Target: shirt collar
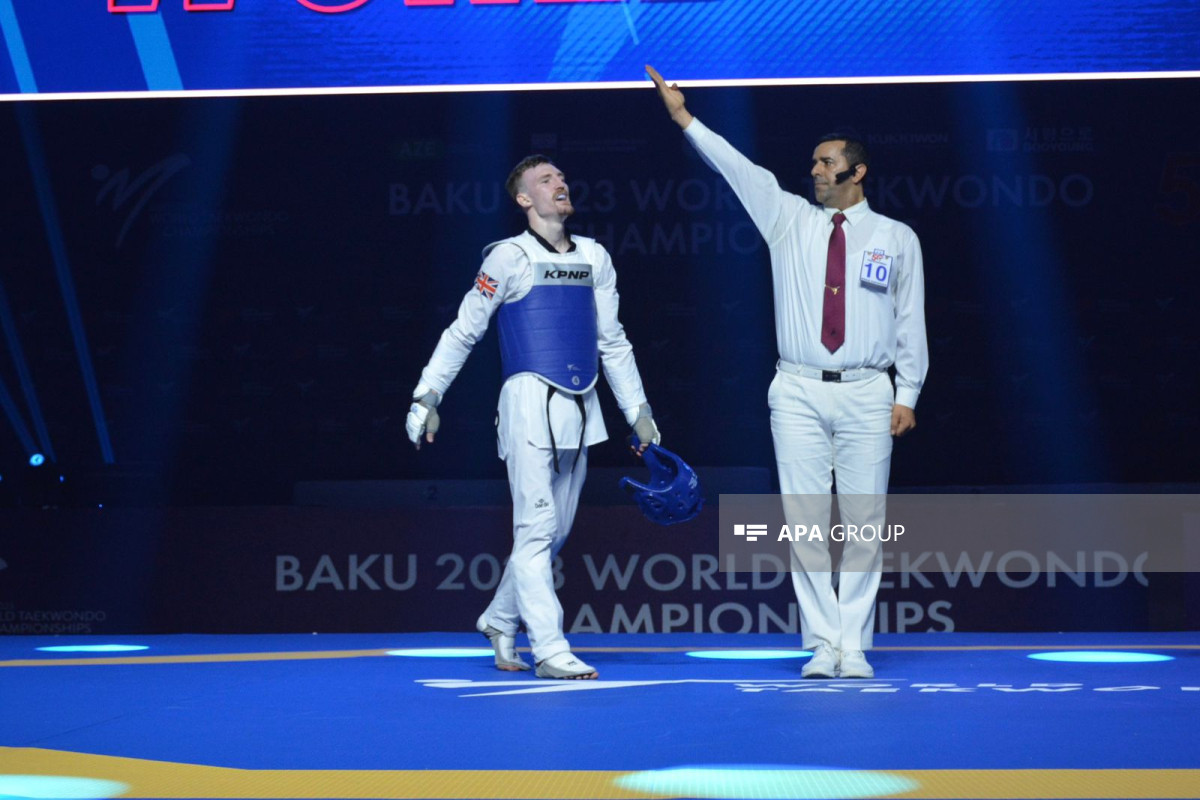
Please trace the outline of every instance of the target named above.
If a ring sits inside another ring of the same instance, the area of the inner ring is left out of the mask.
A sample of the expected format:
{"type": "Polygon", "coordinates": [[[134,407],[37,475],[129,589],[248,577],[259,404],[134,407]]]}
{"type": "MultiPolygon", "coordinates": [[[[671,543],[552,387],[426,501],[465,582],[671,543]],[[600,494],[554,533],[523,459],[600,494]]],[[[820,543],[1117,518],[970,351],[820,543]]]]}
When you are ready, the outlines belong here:
{"type": "Polygon", "coordinates": [[[865,198],[858,203],[843,210],[830,207],[821,207],[830,222],[836,213],[842,213],[846,216],[847,222],[853,225],[860,221],[869,211],[869,205],[865,198]]]}
{"type": "MultiPolygon", "coordinates": [[[[526,232],[529,234],[547,250],[552,253],[557,255],[561,255],[546,239],[538,234],[532,228],[527,227],[526,232]]],[[[567,252],[574,252],[576,248],[575,242],[571,239],[569,232],[564,231],[568,241],[569,246],[567,252]]]]}

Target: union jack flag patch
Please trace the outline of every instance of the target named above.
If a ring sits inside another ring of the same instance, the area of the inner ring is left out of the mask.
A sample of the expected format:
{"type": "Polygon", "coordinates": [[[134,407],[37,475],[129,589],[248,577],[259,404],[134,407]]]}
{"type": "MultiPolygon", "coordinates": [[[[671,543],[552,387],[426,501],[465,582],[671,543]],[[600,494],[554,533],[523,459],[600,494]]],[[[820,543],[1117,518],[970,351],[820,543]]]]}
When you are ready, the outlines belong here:
{"type": "Polygon", "coordinates": [[[475,288],[482,294],[489,299],[493,298],[498,288],[498,281],[490,277],[486,272],[480,271],[477,276],[475,282],[475,288]]]}

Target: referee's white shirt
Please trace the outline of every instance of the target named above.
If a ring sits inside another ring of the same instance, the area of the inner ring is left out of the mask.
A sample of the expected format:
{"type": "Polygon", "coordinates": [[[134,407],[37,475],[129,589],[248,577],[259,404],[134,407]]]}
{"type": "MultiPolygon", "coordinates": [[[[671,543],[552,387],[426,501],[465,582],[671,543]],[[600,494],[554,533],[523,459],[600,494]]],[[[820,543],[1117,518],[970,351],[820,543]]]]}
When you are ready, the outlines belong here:
{"type": "Polygon", "coordinates": [[[782,360],[824,370],[895,367],[896,402],[914,409],[928,369],[928,352],[924,319],[924,286],[922,252],[916,235],[909,226],[872,211],[865,200],[845,210],[846,264],[845,311],[846,331],[844,344],[832,354],[820,343],[827,251],[835,209],[824,208],[783,190],[772,173],[752,162],[696,118],[684,132],[703,159],[726,179],[768,245],[772,267],[777,344],[782,360]],[[864,285],[858,277],[864,256],[880,249],[891,260],[892,268],[887,291],[864,285]]]}

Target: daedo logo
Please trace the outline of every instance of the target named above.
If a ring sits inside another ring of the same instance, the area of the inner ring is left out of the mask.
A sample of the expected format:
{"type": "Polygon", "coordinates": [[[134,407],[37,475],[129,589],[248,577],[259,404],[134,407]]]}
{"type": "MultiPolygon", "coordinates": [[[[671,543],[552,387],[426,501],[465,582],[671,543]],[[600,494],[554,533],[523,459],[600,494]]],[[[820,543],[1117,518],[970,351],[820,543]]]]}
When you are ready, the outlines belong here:
{"type": "MultiPolygon", "coordinates": [[[[354,10],[367,4],[370,0],[294,0],[297,4],[311,11],[328,14],[337,14],[354,10]]],[[[113,13],[154,13],[158,11],[161,0],[108,0],[108,12],[113,13]]],[[[234,11],[237,0],[182,0],[183,10],[191,12],[234,11]]],[[[442,7],[455,5],[456,0],[403,0],[403,5],[413,7],[442,7]]],[[[623,2],[622,0],[532,0],[536,4],[601,3],[623,2]]],[[[523,0],[467,0],[468,5],[518,5],[523,0]]],[[[400,0],[387,0],[394,3],[400,0]]]]}

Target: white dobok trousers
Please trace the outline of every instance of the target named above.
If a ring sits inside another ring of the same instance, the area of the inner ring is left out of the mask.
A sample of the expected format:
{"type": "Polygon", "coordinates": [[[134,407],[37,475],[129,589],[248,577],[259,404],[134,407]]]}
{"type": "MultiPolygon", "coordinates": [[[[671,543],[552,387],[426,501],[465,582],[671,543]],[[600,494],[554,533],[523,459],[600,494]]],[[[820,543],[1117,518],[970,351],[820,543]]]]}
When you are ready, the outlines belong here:
{"type": "Polygon", "coordinates": [[[835,479],[842,525],[883,525],[892,446],[890,427],[895,392],[885,371],[863,380],[841,383],[794,375],[780,370],[773,379],[768,394],[771,425],[780,484],[788,525],[820,523],[824,541],[795,541],[792,546],[792,579],[798,603],[803,646],[808,649],[823,643],[840,650],[868,650],[872,644],[875,616],[875,600],[881,578],[882,546],[877,536],[873,541],[846,541],[839,564],[830,563],[830,493],[835,479]],[[833,572],[839,572],[837,591],[833,584],[833,572]]]}
{"type": "MultiPolygon", "coordinates": [[[[569,449],[558,448],[558,472],[554,470],[553,450],[532,444],[526,422],[517,414],[499,425],[500,446],[505,458],[513,505],[513,549],[493,598],[483,617],[488,624],[506,633],[515,634],[520,623],[524,622],[534,658],[538,662],[570,648],[563,634],[563,610],[556,595],[552,561],[566,541],[572,526],[587,471],[587,448],[578,449],[578,439],[565,443],[569,449]]],[[[544,421],[532,420],[533,425],[545,425],[544,421]]]]}

